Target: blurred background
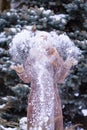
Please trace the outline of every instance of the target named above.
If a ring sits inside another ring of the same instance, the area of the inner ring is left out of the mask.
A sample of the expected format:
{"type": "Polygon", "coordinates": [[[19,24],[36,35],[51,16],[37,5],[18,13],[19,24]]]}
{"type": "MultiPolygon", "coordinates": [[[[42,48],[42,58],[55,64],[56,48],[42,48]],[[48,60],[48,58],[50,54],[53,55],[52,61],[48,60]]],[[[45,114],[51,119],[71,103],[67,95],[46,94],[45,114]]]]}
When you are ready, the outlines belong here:
{"type": "Polygon", "coordinates": [[[19,127],[19,121],[21,118],[26,116],[27,110],[27,100],[30,90],[30,84],[25,84],[19,79],[17,75],[14,71],[10,69],[10,65],[12,64],[11,58],[8,52],[10,42],[12,41],[13,36],[19,32],[23,29],[25,25],[29,26],[35,24],[39,30],[51,31],[54,30],[59,34],[66,33],[72,40],[75,44],[77,46],[82,50],[82,55],[79,62],[77,66],[76,66],[71,69],[71,73],[67,78],[64,84],[59,84],[60,93],[62,104],[63,115],[64,121],[64,126],[65,128],[73,125],[77,125],[75,129],[78,130],[87,130],[87,1],[85,0],[31,0],[0,0],[0,130],[4,130],[4,128],[10,127],[12,128],[19,127]],[[2,124],[3,128],[1,126],[2,124]]]}

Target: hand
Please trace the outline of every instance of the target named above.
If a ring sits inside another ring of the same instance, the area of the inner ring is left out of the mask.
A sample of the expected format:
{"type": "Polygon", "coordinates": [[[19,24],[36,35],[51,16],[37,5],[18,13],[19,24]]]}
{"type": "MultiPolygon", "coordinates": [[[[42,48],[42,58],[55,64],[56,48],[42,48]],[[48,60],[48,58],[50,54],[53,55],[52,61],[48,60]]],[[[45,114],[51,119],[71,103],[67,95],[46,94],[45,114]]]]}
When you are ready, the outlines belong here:
{"type": "Polygon", "coordinates": [[[55,68],[57,65],[57,61],[60,56],[59,55],[56,49],[57,48],[51,47],[50,49],[50,47],[46,49],[47,54],[49,57],[50,62],[55,68]]]}
{"type": "Polygon", "coordinates": [[[14,70],[19,74],[23,73],[24,71],[23,65],[21,64],[22,65],[18,64],[16,65],[11,65],[11,67],[10,68],[14,70]]]}
{"type": "Polygon", "coordinates": [[[77,65],[78,62],[75,58],[71,57],[71,58],[66,60],[65,62],[68,67],[73,67],[71,66],[77,65]]]}
{"type": "Polygon", "coordinates": [[[50,47],[52,48],[48,47],[50,48],[46,48],[46,51],[49,56],[54,56],[58,55],[58,53],[56,49],[57,48],[50,47]]]}
{"type": "Polygon", "coordinates": [[[72,66],[77,65],[78,61],[74,58],[72,58],[74,57],[70,58],[70,62],[72,66]]]}

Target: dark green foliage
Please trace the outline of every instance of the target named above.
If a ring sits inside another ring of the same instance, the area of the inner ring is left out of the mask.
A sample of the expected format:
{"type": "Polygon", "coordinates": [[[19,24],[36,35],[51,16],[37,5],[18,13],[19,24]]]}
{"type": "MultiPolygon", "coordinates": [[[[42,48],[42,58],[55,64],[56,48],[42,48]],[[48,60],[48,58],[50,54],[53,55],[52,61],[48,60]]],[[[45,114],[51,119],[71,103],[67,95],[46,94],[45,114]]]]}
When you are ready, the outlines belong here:
{"type": "MultiPolygon", "coordinates": [[[[81,31],[83,29],[87,30],[86,23],[87,25],[86,21],[87,23],[86,18],[87,20],[87,2],[85,3],[84,1],[80,0],[75,0],[71,3],[67,4],[63,4],[64,8],[65,6],[66,12],[67,13],[69,14],[69,18],[70,18],[68,22],[67,27],[69,26],[70,27],[71,25],[75,25],[73,26],[75,27],[81,31]]],[[[71,31],[75,30],[72,28],[74,27],[70,28],[73,29],[71,31]]]]}

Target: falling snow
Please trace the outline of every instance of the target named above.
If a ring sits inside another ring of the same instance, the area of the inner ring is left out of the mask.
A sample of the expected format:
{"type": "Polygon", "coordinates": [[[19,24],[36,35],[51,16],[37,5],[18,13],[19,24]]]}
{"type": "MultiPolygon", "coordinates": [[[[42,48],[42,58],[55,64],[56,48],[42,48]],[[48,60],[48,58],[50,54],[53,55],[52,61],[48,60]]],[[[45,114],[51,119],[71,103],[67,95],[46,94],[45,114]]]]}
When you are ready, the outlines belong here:
{"type": "MultiPolygon", "coordinates": [[[[46,130],[54,130],[55,126],[54,127],[54,122],[51,121],[54,120],[54,101],[55,97],[54,82],[54,70],[52,66],[51,61],[55,61],[54,57],[47,53],[47,49],[52,48],[56,48],[57,50],[64,59],[67,59],[71,57],[76,58],[79,56],[80,52],[79,50],[69,38],[66,34],[57,35],[56,32],[52,32],[38,31],[39,30],[34,31],[33,32],[32,27],[25,27],[25,29],[23,30],[14,37],[12,42],[10,45],[10,52],[14,61],[17,63],[17,62],[23,64],[25,71],[26,78],[27,77],[32,77],[32,80],[31,85],[33,86],[33,90],[32,95],[34,95],[29,98],[32,98],[32,102],[28,102],[29,105],[33,106],[32,110],[33,112],[32,117],[28,117],[28,119],[32,125],[30,128],[30,130],[42,130],[43,127],[43,125],[46,130]],[[47,122],[53,122],[51,123],[47,124],[49,123],[47,122]]],[[[60,65],[58,74],[61,73],[62,73],[62,66],[60,65]]]]}

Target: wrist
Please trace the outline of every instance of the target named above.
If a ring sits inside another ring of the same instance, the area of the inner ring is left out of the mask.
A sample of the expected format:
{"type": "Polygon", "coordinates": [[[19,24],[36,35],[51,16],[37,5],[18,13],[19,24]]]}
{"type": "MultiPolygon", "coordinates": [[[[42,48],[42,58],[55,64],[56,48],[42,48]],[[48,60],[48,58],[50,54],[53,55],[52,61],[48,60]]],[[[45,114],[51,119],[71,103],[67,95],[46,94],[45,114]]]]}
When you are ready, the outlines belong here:
{"type": "Polygon", "coordinates": [[[22,74],[24,72],[18,72],[16,71],[17,74],[22,74]]]}

